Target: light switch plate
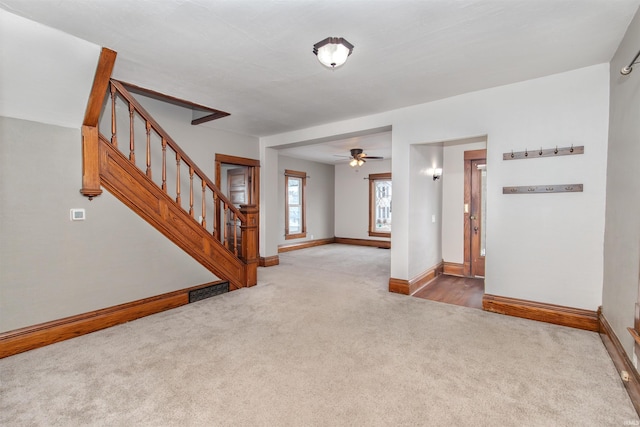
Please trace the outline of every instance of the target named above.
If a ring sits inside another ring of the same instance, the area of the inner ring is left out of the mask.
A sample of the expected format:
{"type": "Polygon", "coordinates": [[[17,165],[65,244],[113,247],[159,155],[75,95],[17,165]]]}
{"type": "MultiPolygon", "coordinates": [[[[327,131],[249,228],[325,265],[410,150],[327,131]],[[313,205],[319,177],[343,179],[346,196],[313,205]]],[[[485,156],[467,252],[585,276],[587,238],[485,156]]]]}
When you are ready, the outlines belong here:
{"type": "Polygon", "coordinates": [[[86,218],[85,209],[70,209],[70,220],[75,221],[84,221],[86,218]]]}

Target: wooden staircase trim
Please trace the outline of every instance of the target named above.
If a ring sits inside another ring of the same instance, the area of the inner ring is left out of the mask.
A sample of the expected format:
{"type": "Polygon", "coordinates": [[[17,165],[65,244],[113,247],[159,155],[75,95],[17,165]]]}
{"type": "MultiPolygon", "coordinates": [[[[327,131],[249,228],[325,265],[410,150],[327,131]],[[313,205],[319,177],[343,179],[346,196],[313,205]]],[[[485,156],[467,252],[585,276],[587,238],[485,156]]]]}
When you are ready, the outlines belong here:
{"type": "Polygon", "coordinates": [[[230,281],[230,287],[237,289],[245,286],[246,280],[245,264],[219,242],[192,217],[180,207],[151,180],[101,135],[99,141],[100,176],[102,185],[111,193],[169,239],[217,276],[230,281]]]}
{"type": "Polygon", "coordinates": [[[212,282],[154,296],[101,309],[9,331],[0,334],[0,359],[34,349],[77,337],[140,318],[188,304],[190,292],[205,287],[226,282],[226,279],[212,282]]]}
{"type": "Polygon", "coordinates": [[[218,188],[215,184],[182,149],[134,97],[129,94],[127,90],[121,82],[112,79],[111,82],[121,96],[134,107],[159,135],[165,139],[172,150],[176,152],[180,157],[181,161],[193,168],[195,174],[201,178],[207,185],[211,189],[216,193],[218,197],[237,217],[240,221],[245,222],[246,218],[235,206],[218,188]]]}
{"type": "Polygon", "coordinates": [[[91,91],[89,97],[83,121],[82,132],[82,151],[83,155],[82,182],[81,194],[88,197],[90,199],[101,194],[100,181],[98,167],[98,126],[101,109],[106,95],[117,54],[116,52],[106,48],[102,48],[98,62],[91,91]]]}
{"type": "Polygon", "coordinates": [[[83,123],[84,126],[88,126],[97,127],[98,125],[100,114],[107,91],[111,76],[114,67],[117,54],[115,51],[103,47],[99,58],[93,83],[92,88],[90,93],[83,123]]]}
{"type": "Polygon", "coordinates": [[[189,109],[207,114],[191,121],[191,125],[196,125],[229,116],[230,113],[182,99],[168,95],[146,88],[141,87],[124,81],[118,81],[132,93],[136,93],[153,99],[158,100],[189,109]]]}

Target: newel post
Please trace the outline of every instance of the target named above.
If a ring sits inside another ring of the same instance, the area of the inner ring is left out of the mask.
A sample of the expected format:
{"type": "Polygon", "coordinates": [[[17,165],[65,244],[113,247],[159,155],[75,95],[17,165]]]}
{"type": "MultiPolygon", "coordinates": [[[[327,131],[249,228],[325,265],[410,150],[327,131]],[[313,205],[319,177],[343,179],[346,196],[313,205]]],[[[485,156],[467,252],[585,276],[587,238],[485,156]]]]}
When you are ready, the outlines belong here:
{"type": "Polygon", "coordinates": [[[259,209],[254,205],[240,205],[240,212],[246,217],[246,221],[241,226],[242,258],[245,262],[245,286],[249,287],[257,284],[258,249],[258,215],[259,209]]]}
{"type": "Polygon", "coordinates": [[[99,151],[99,139],[98,126],[100,113],[107,90],[112,71],[115,63],[116,52],[106,48],[102,48],[95,74],[93,84],[85,112],[82,129],[82,156],[83,160],[81,193],[90,199],[103,193],[100,186],[99,151]]]}

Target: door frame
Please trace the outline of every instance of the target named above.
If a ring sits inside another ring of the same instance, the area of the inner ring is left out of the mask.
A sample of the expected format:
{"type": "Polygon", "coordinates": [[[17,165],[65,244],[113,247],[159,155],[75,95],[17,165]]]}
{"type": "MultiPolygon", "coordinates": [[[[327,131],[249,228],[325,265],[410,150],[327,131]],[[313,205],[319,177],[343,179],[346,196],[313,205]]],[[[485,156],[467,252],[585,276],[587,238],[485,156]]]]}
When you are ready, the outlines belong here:
{"type": "Polygon", "coordinates": [[[472,266],[471,265],[471,229],[470,225],[471,207],[471,194],[472,170],[471,166],[473,160],[477,160],[486,159],[487,149],[481,149],[477,150],[464,151],[464,205],[468,207],[464,213],[464,222],[463,226],[464,234],[464,252],[463,275],[467,277],[471,277],[472,266]]]}
{"type": "MultiPolygon", "coordinates": [[[[249,168],[250,190],[249,199],[247,205],[253,205],[259,208],[260,200],[260,160],[215,153],[215,185],[222,191],[224,191],[220,188],[221,182],[221,172],[222,164],[229,164],[237,166],[245,166],[249,168]]],[[[260,222],[259,219],[260,212],[258,212],[256,222],[257,220],[258,228],[257,235],[259,239],[260,232],[259,227],[260,222]]],[[[257,247],[259,247],[259,240],[257,243],[257,247]]],[[[220,219],[218,216],[218,222],[220,219]]]]}

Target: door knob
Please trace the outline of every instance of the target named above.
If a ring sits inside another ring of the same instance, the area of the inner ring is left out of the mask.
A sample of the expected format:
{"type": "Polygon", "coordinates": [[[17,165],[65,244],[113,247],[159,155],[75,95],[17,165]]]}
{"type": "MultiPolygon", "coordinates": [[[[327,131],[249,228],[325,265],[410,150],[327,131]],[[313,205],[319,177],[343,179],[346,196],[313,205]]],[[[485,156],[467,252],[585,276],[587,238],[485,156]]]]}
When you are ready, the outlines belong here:
{"type": "Polygon", "coordinates": [[[478,227],[476,226],[475,225],[474,230],[474,231],[476,235],[478,231],[478,227]]]}
{"type": "Polygon", "coordinates": [[[475,220],[478,218],[474,215],[471,215],[470,218],[471,220],[475,220]]]}

